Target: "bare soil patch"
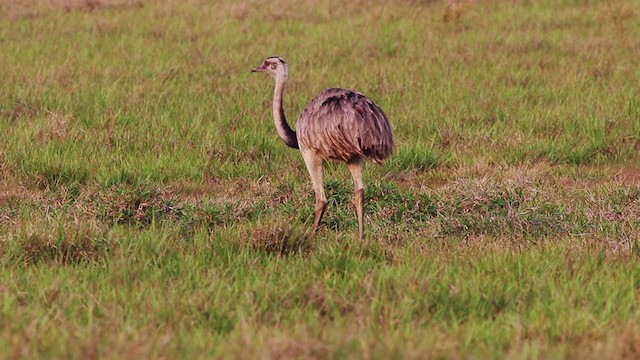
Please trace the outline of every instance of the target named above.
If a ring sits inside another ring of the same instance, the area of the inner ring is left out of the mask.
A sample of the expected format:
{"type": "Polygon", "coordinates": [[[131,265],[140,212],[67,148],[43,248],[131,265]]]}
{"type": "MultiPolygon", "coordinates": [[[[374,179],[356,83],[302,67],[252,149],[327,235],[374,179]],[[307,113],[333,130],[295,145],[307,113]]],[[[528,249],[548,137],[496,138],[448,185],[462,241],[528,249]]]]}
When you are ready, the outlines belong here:
{"type": "Polygon", "coordinates": [[[621,183],[625,184],[636,185],[640,185],[640,167],[622,167],[614,177],[615,180],[621,183]]]}
{"type": "Polygon", "coordinates": [[[253,181],[249,179],[236,179],[234,180],[214,180],[203,182],[194,182],[184,181],[171,183],[168,189],[169,194],[186,201],[210,201],[214,203],[235,203],[240,201],[253,200],[267,196],[271,196],[279,190],[268,180],[263,180],[253,181]]]}
{"type": "Polygon", "coordinates": [[[18,201],[35,200],[40,199],[44,196],[41,191],[37,189],[29,189],[22,185],[16,182],[10,182],[6,180],[0,180],[0,206],[3,205],[12,200],[18,201]]]}
{"type": "Polygon", "coordinates": [[[630,166],[614,167],[588,166],[580,168],[577,176],[561,176],[556,179],[557,183],[564,187],[572,189],[590,189],[608,184],[629,186],[636,185],[640,185],[640,167],[630,166]]]}

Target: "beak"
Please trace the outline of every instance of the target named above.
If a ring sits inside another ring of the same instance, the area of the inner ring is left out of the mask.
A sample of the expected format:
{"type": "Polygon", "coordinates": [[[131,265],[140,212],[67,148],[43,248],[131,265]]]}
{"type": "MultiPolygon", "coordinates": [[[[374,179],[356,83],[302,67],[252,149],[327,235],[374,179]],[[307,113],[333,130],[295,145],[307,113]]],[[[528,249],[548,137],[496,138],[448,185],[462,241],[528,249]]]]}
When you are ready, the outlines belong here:
{"type": "Polygon", "coordinates": [[[265,71],[264,67],[258,67],[251,70],[253,72],[263,72],[265,71]]]}

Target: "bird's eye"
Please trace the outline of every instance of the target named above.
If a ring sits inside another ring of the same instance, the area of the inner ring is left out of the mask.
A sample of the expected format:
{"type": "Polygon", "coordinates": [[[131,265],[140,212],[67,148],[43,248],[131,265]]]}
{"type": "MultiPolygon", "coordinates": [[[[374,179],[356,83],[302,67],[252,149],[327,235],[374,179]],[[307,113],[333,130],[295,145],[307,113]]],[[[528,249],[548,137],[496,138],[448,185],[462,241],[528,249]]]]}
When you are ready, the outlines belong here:
{"type": "Polygon", "coordinates": [[[277,65],[278,64],[273,63],[275,64],[271,64],[271,68],[274,69],[276,69],[277,65]]]}

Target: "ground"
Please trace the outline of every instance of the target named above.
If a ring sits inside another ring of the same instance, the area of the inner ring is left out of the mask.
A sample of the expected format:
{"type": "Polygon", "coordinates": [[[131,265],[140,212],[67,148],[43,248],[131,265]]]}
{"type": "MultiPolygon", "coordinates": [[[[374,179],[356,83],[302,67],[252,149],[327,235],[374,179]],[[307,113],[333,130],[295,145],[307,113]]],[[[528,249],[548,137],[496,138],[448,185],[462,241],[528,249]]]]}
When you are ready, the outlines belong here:
{"type": "Polygon", "coordinates": [[[228,1],[0,0],[0,358],[173,358],[177,357],[260,358],[640,358],[640,99],[639,94],[640,14],[637,0],[593,1],[314,1],[308,0],[228,1]],[[329,164],[325,178],[329,204],[321,231],[311,235],[314,199],[302,157],[279,140],[271,116],[272,79],[249,71],[274,54],[289,61],[290,82],[284,105],[291,125],[311,98],[329,86],[355,88],[371,97],[390,117],[398,147],[383,167],[368,163],[366,170],[366,238],[359,242],[349,174],[344,164],[329,164]]]}

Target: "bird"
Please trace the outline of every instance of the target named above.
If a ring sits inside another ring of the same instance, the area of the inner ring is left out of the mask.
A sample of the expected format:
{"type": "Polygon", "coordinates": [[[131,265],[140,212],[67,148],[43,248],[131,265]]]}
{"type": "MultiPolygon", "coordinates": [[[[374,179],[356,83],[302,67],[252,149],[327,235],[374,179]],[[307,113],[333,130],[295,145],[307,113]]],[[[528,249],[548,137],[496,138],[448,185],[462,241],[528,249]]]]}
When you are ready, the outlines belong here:
{"type": "Polygon", "coordinates": [[[283,100],[288,79],[288,64],[281,56],[266,57],[260,67],[252,69],[252,72],[264,72],[276,79],[273,100],[273,117],[278,134],[287,146],[300,151],[310,176],[316,199],[313,233],[318,229],[327,206],[327,201],[323,181],[323,165],[329,161],[337,161],[346,163],[355,184],[354,201],[358,223],[358,236],[361,241],[364,235],[364,193],[363,174],[366,158],[379,164],[392,155],[394,148],[394,139],[391,126],[385,112],[368,97],[353,89],[335,88],[326,89],[312,100],[297,119],[295,132],[288,124],[284,111],[283,100]]]}

